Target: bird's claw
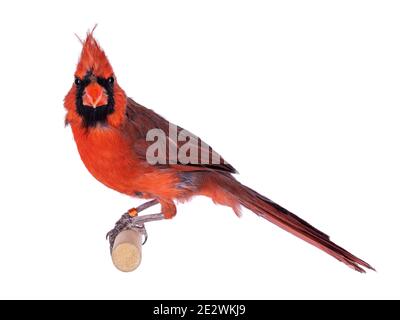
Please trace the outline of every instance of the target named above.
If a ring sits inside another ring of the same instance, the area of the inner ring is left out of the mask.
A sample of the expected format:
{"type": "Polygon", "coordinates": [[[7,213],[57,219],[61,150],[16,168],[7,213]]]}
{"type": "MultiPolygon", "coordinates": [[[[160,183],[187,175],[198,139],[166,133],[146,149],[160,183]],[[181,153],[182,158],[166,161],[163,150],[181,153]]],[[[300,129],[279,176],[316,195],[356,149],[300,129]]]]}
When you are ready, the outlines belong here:
{"type": "Polygon", "coordinates": [[[140,223],[138,216],[131,216],[128,211],[122,215],[120,219],[116,222],[115,227],[106,234],[106,239],[108,239],[110,244],[110,250],[111,252],[116,238],[119,233],[125,230],[137,230],[144,238],[142,245],[146,243],[148,236],[146,229],[143,223],[140,223]]]}
{"type": "Polygon", "coordinates": [[[128,211],[122,215],[120,219],[116,222],[115,227],[107,233],[106,237],[109,241],[110,245],[110,250],[111,252],[116,238],[119,233],[125,230],[137,230],[144,238],[142,245],[144,245],[148,239],[148,235],[144,224],[147,222],[160,220],[164,219],[164,215],[162,213],[139,216],[131,216],[128,211]]]}

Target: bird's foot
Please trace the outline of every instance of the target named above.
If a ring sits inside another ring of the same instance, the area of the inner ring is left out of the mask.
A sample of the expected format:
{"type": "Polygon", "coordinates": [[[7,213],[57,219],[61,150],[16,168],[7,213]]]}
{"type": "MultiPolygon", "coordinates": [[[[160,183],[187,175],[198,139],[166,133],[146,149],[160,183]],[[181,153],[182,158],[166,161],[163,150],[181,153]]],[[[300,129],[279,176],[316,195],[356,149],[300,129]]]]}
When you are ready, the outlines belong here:
{"type": "Polygon", "coordinates": [[[120,219],[116,223],[114,228],[107,233],[106,237],[109,241],[110,245],[110,251],[112,251],[115,239],[119,233],[125,230],[137,230],[144,237],[143,244],[147,241],[148,235],[144,224],[151,221],[155,221],[164,219],[163,213],[146,215],[140,216],[136,214],[144,209],[138,211],[139,207],[133,210],[137,211],[132,215],[132,209],[122,215],[120,219]]]}

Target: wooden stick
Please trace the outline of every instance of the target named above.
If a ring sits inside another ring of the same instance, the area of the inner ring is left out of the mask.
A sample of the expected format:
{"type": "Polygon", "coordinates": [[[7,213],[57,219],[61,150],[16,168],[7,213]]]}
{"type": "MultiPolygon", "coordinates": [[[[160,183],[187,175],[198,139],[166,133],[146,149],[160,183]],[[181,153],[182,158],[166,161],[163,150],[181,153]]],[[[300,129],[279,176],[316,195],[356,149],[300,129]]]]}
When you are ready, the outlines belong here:
{"type": "Polygon", "coordinates": [[[137,230],[133,229],[134,230],[125,230],[119,233],[115,239],[112,251],[112,260],[116,268],[124,272],[130,272],[134,270],[139,266],[141,261],[142,241],[142,235],[137,230]]]}

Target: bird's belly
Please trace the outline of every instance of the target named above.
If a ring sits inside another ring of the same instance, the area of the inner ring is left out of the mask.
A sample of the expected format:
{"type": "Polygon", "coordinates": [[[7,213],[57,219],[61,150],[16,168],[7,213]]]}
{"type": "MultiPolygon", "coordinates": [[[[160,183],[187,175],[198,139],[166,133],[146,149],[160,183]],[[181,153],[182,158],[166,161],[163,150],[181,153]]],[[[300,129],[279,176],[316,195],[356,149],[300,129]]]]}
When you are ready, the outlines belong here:
{"type": "Polygon", "coordinates": [[[98,180],[107,186],[119,192],[129,195],[133,195],[140,193],[145,198],[155,198],[172,199],[181,197],[184,190],[178,187],[180,182],[179,178],[173,170],[165,169],[162,170],[149,164],[145,161],[138,158],[135,153],[133,147],[133,141],[129,141],[120,131],[110,128],[93,128],[88,132],[81,129],[73,128],[74,137],[82,160],[89,172],[98,180]]]}

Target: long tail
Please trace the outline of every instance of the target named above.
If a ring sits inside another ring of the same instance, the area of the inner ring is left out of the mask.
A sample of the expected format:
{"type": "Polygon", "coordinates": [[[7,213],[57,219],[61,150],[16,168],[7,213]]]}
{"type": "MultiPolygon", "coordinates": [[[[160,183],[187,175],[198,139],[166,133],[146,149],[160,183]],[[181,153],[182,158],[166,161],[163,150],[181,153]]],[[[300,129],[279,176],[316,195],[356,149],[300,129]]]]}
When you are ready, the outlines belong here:
{"type": "Polygon", "coordinates": [[[239,204],[243,206],[285,230],[324,251],[335,258],[358,272],[365,273],[364,267],[372,270],[376,270],[370,265],[336,244],[330,240],[328,235],[320,231],[305,221],[274,202],[266,197],[243,185],[231,176],[219,174],[209,181],[213,185],[217,184],[220,188],[206,188],[206,190],[213,190],[212,194],[206,191],[207,195],[212,197],[215,202],[230,206],[238,213],[239,204]]]}

